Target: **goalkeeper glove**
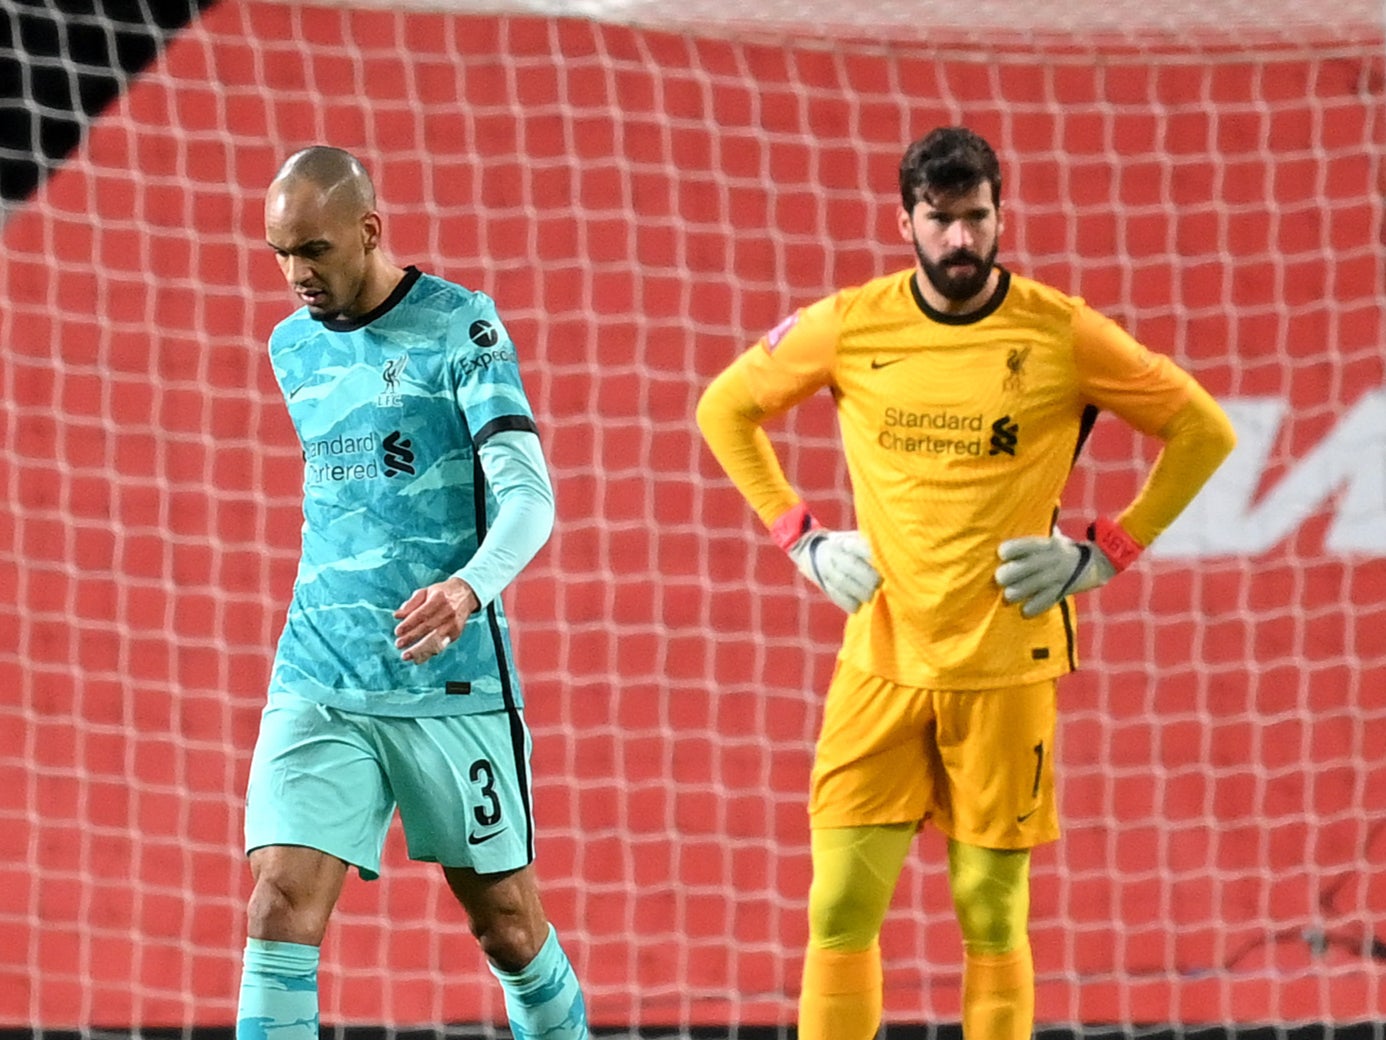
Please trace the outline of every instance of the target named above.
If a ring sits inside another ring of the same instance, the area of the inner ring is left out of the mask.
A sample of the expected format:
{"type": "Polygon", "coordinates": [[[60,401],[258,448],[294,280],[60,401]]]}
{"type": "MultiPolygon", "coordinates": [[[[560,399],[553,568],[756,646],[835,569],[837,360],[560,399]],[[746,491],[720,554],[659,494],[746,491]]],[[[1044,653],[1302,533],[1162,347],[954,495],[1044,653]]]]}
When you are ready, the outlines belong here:
{"type": "Polygon", "coordinates": [[[849,614],[854,613],[871,598],[882,579],[873,564],[869,546],[860,531],[830,531],[822,528],[801,502],[772,525],[772,535],[794,562],[800,572],[825,593],[838,606],[849,614]]]}
{"type": "Polygon", "coordinates": [[[1054,606],[1068,595],[1101,587],[1138,558],[1144,547],[1111,520],[1099,519],[1088,528],[1088,540],[1075,541],[1058,532],[1046,537],[1027,537],[1009,540],[1001,544],[997,553],[1004,562],[995,572],[995,580],[1002,586],[1004,599],[1009,603],[1024,601],[1020,612],[1029,619],[1054,606]]]}

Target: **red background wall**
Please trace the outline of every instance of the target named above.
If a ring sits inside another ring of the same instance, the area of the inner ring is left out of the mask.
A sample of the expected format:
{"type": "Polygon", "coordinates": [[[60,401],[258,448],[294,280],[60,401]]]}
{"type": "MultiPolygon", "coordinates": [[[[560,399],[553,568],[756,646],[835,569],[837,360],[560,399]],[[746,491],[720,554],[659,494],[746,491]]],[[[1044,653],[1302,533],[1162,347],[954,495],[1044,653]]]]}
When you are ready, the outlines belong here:
{"type": "MultiPolygon", "coordinates": [[[[300,461],[262,352],[265,335],[291,305],[261,238],[261,192],[287,153],[319,140],[356,150],[378,177],[392,255],[492,293],[518,342],[559,489],[559,530],[510,598],[535,735],[541,878],[601,1023],[789,1022],[797,989],[808,868],[803,798],[818,707],[841,622],[806,591],[699,447],[690,412],[706,379],[793,306],[908,262],[893,233],[893,171],[904,142],[940,122],[966,121],[995,141],[1007,168],[1007,263],[1089,299],[1188,367],[1219,397],[1282,396],[1295,406],[1264,478],[1271,487],[1363,396],[1383,384],[1377,154],[1382,116],[1381,39],[1246,51],[1225,42],[935,46],[723,40],[556,21],[297,9],[254,3],[214,7],[95,127],[82,153],[4,226],[0,365],[7,401],[0,618],[0,1024],[216,1024],[232,1019],[248,880],[239,849],[241,797],[272,650],[296,561],[300,461]]],[[[1148,562],[1086,605],[1085,670],[1063,689],[1062,778],[1066,838],[1037,854],[1033,924],[1041,1021],[1244,1022],[1386,1018],[1386,973],[1361,953],[1363,937],[1386,938],[1386,559],[1333,557],[1322,545],[1333,504],[1265,556],[1148,562]],[[1302,933],[1322,928],[1332,940],[1318,956],[1302,933]]],[[[501,1004],[434,872],[405,862],[395,834],[384,880],[350,885],[325,950],[324,1020],[407,1023],[498,1017],[501,1004]]],[[[885,939],[890,1018],[956,1018],[959,948],[932,833],[905,874],[885,939]]],[[[776,435],[795,479],[830,524],[849,516],[829,407],[814,401],[776,435]]],[[[1134,492],[1150,451],[1104,421],[1071,490],[1074,516],[1121,506],[1134,492]]]]}

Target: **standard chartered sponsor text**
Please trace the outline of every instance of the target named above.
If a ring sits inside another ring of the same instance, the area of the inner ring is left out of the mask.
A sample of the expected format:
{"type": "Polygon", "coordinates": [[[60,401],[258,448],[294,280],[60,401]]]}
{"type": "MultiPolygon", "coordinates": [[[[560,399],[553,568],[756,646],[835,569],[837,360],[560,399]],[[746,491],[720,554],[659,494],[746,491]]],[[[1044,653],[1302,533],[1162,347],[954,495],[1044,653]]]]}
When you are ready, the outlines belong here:
{"type": "Polygon", "coordinates": [[[307,442],[304,447],[305,477],[307,483],[373,478],[379,474],[378,460],[374,457],[377,447],[377,439],[374,432],[360,437],[340,436],[307,442]],[[366,455],[368,459],[361,461],[337,461],[347,455],[366,455]]]}
{"type": "Polygon", "coordinates": [[[981,456],[983,448],[980,436],[968,438],[967,433],[980,433],[984,427],[983,414],[963,415],[948,411],[909,411],[892,406],[885,409],[884,426],[878,437],[878,445],[890,451],[981,456]],[[952,437],[938,436],[934,431],[955,433],[952,437]]]}
{"type": "Polygon", "coordinates": [[[374,432],[360,437],[340,436],[311,441],[306,444],[303,453],[306,461],[327,456],[339,456],[347,454],[372,453],[376,450],[376,438],[374,432]]]}

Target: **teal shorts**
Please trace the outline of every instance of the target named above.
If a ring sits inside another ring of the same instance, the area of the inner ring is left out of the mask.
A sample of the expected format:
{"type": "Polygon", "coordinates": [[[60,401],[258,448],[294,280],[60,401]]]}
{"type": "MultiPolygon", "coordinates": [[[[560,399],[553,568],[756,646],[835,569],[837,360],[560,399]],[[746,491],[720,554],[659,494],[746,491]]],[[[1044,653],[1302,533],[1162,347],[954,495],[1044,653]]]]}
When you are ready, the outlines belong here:
{"type": "Polygon", "coordinates": [[[490,874],[517,869],[533,862],[534,846],[530,768],[531,738],[519,709],[443,717],[374,716],[348,712],[289,694],[275,693],[264,710],[250,769],[245,820],[246,851],[273,845],[302,845],[339,857],[368,879],[377,878],[386,835],[397,805],[410,859],[490,874]]]}

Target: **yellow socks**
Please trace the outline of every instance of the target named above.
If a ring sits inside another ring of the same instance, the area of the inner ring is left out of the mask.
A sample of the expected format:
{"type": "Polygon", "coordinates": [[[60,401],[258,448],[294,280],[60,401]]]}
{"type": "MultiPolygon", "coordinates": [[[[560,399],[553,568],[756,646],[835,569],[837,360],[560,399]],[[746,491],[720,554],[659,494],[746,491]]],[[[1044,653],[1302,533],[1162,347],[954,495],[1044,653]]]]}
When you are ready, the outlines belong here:
{"type": "Polygon", "coordinates": [[[812,833],[813,879],[809,899],[809,942],[806,954],[801,995],[798,1036],[803,1040],[873,1040],[881,1021],[883,980],[878,935],[887,911],[898,875],[918,826],[912,823],[869,827],[815,829],[812,833]]]}
{"type": "Polygon", "coordinates": [[[853,951],[826,950],[810,944],[806,952],[797,1032],[800,1040],[871,1040],[876,1034],[881,1021],[883,978],[879,945],[874,944],[867,950],[853,951]]]}
{"type": "Polygon", "coordinates": [[[963,1033],[965,1040],[1029,1040],[1033,1029],[1034,1007],[1034,970],[1028,939],[1017,949],[1001,954],[979,954],[965,951],[963,985],[963,1033]]]}
{"type": "MultiPolygon", "coordinates": [[[[872,827],[817,829],[812,832],[814,878],[809,901],[810,937],[805,960],[799,1011],[799,1040],[873,1040],[881,1024],[883,977],[878,937],[902,863],[914,836],[915,824],[872,827]]],[[[1026,931],[1029,905],[1029,850],[994,850],[949,842],[949,880],[964,941],[963,1026],[964,1040],[1031,1040],[1034,1014],[1034,969],[1026,931]]]]}
{"type": "Polygon", "coordinates": [[[1034,1015],[1034,969],[1027,933],[1029,902],[1028,876],[1030,857],[1028,850],[994,850],[949,841],[949,876],[954,902],[964,941],[963,1030],[964,1040],[1030,1040],[1034,1015]]]}

